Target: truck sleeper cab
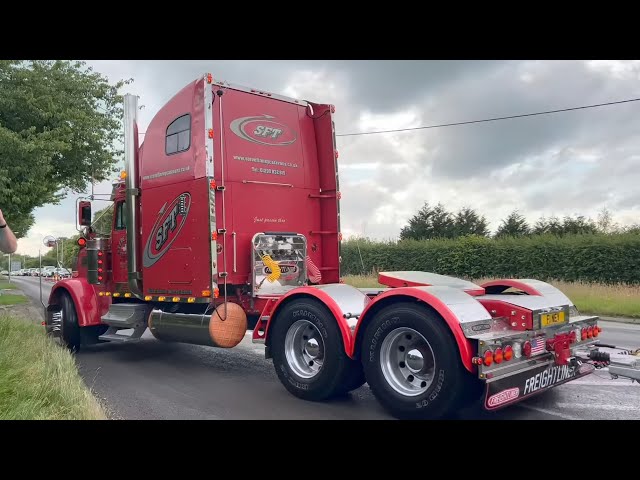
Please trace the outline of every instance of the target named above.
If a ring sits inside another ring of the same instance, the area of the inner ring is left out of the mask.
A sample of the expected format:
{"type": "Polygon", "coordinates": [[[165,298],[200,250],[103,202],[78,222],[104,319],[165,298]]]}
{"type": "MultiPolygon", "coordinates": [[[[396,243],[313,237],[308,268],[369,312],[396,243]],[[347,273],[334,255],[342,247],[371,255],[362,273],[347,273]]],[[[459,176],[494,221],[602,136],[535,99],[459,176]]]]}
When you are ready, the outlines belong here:
{"type": "Polygon", "coordinates": [[[110,235],[100,235],[91,228],[91,202],[79,201],[78,222],[84,229],[75,275],[53,285],[45,320],[47,333],[72,349],[103,341],[137,342],[147,329],[158,339],[226,348],[237,346],[251,328],[253,342],[265,344],[266,357],[272,359],[278,377],[288,391],[304,400],[322,400],[354,390],[367,382],[382,405],[398,418],[441,418],[482,397],[486,409],[502,407],[592,371],[576,360],[575,349],[590,346],[599,332],[596,317],[580,316],[569,299],[546,283],[524,280],[506,280],[480,286],[455,278],[421,272],[389,272],[378,275],[382,289],[359,289],[340,283],[340,197],[333,106],[288,98],[264,91],[231,85],[208,74],[184,87],[160,109],[147,128],[144,142],[138,146],[137,97],[125,95],[125,172],[113,187],[114,210],[110,235]]]}

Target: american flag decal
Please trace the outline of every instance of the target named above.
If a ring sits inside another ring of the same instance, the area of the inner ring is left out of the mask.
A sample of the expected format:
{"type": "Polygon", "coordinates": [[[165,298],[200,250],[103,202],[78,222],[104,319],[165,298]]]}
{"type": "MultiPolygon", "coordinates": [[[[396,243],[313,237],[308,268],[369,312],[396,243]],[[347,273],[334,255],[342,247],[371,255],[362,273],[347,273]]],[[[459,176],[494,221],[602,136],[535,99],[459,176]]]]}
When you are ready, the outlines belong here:
{"type": "Polygon", "coordinates": [[[542,337],[534,337],[534,338],[530,340],[531,348],[531,353],[532,355],[536,355],[544,352],[545,350],[545,338],[541,336],[542,337]]]}
{"type": "Polygon", "coordinates": [[[321,273],[319,269],[313,262],[307,254],[306,259],[307,277],[311,283],[317,284],[321,282],[322,277],[321,273]]]}

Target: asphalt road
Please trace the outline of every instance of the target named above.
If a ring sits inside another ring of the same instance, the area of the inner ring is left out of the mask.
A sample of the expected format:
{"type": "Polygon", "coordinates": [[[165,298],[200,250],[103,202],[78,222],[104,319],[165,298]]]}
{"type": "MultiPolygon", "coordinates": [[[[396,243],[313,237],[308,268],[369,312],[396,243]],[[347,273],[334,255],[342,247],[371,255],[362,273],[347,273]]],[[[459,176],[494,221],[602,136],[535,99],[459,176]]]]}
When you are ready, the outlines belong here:
{"type": "MultiPolygon", "coordinates": [[[[241,344],[229,350],[156,341],[147,330],[139,342],[133,344],[107,343],[87,348],[77,354],[79,369],[86,382],[106,403],[113,418],[136,419],[392,419],[381,408],[366,385],[343,398],[322,403],[315,403],[299,400],[287,392],[277,379],[271,361],[264,359],[264,347],[251,343],[249,333],[241,344]]],[[[462,419],[640,419],[640,385],[625,379],[612,380],[606,371],[600,370],[589,376],[560,386],[529,400],[493,413],[472,409],[459,413],[462,419]]],[[[603,343],[640,348],[640,325],[601,322],[603,343]]],[[[39,306],[39,278],[16,277],[11,280],[18,284],[39,306]]],[[[43,280],[43,297],[46,304],[52,283],[43,280]]]]}

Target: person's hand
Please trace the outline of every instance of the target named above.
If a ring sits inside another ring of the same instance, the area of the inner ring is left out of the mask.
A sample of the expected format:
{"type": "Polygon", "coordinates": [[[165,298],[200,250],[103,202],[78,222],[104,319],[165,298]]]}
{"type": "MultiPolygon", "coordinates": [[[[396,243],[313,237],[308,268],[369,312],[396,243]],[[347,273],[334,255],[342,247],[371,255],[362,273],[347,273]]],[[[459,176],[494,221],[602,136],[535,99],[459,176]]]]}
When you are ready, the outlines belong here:
{"type": "Polygon", "coordinates": [[[0,230],[0,251],[4,253],[14,253],[17,248],[17,240],[15,234],[11,230],[3,216],[1,209],[0,212],[0,226],[4,226],[0,230]]]}

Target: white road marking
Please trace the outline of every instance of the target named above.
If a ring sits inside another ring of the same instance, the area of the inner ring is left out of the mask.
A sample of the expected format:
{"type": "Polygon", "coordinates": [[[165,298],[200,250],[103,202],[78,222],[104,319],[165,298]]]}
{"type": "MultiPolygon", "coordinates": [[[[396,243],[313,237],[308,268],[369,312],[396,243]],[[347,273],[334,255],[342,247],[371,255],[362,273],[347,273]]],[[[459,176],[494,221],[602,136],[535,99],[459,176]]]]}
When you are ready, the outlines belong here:
{"type": "Polygon", "coordinates": [[[581,381],[573,381],[564,385],[571,386],[608,386],[623,387],[627,387],[631,385],[630,380],[627,384],[620,381],[610,380],[612,381],[601,381],[597,382],[581,381]]]}
{"type": "Polygon", "coordinates": [[[633,411],[638,410],[638,406],[634,405],[603,404],[579,404],[573,403],[557,402],[556,405],[560,408],[575,409],[598,410],[614,410],[633,411]]]}
{"type": "Polygon", "coordinates": [[[597,323],[604,328],[602,329],[621,330],[625,331],[632,330],[640,330],[640,324],[634,323],[610,322],[601,320],[597,323]]]}
{"type": "Polygon", "coordinates": [[[538,407],[525,404],[516,404],[515,406],[531,410],[549,415],[556,416],[568,420],[579,420],[579,417],[574,417],[574,416],[538,407]]]}

